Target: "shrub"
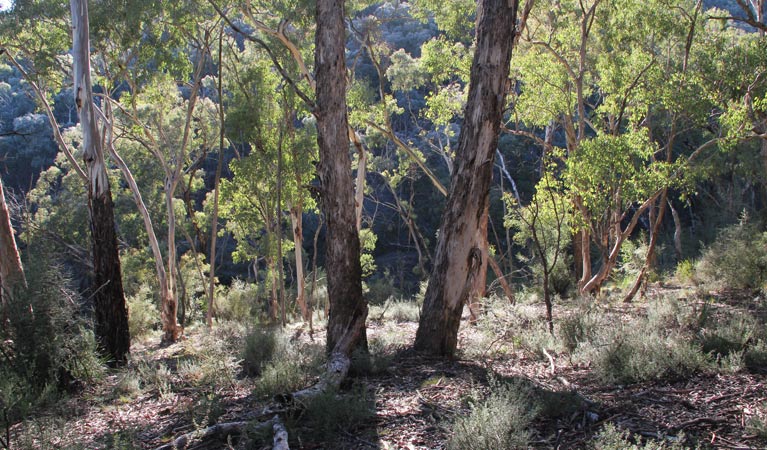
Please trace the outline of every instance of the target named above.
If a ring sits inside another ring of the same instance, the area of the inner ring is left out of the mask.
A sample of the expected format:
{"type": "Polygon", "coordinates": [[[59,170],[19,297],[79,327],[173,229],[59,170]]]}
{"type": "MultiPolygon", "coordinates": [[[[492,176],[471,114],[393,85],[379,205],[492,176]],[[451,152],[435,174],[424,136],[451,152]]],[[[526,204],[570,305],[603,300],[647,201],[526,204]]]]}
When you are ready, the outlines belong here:
{"type": "Polygon", "coordinates": [[[382,276],[368,281],[364,283],[365,291],[365,297],[370,305],[379,305],[392,300],[402,295],[402,292],[394,286],[393,280],[388,276],[382,276]]]}
{"type": "Polygon", "coordinates": [[[763,403],[756,408],[752,408],[752,413],[747,422],[746,429],[752,434],[761,439],[767,439],[767,403],[763,403]]]}
{"type": "Polygon", "coordinates": [[[559,336],[564,347],[569,353],[574,352],[579,345],[593,341],[603,324],[600,319],[598,312],[585,304],[580,307],[572,314],[559,320],[558,326],[559,336]]]}
{"type": "Polygon", "coordinates": [[[683,283],[691,283],[695,281],[695,263],[691,260],[687,259],[679,262],[676,268],[674,276],[678,282],[683,283]]]}
{"type": "Polygon", "coordinates": [[[471,450],[527,448],[530,440],[529,425],[538,412],[538,406],[533,402],[530,388],[519,383],[509,383],[501,384],[491,380],[491,393],[482,401],[470,401],[470,412],[468,416],[458,418],[453,425],[453,433],[447,444],[447,448],[453,450],[471,450]]]}
{"type": "Polygon", "coordinates": [[[643,443],[641,437],[635,441],[633,437],[629,431],[621,431],[611,423],[607,423],[603,428],[588,445],[588,449],[601,450],[658,450],[662,449],[675,450],[681,450],[686,448],[682,443],[682,439],[675,439],[672,441],[664,441],[652,439],[648,439],[643,443]]]}
{"type": "Polygon", "coordinates": [[[291,428],[295,428],[300,437],[303,433],[302,440],[324,441],[332,440],[339,430],[349,432],[357,428],[375,415],[375,403],[363,384],[356,384],[346,393],[341,393],[330,390],[314,397],[308,404],[299,420],[292,424],[291,428]],[[310,433],[306,433],[305,427],[311,428],[310,433]]]}
{"type": "Polygon", "coordinates": [[[128,322],[130,334],[133,339],[138,338],[147,334],[156,328],[158,324],[158,318],[160,317],[152,291],[148,284],[142,284],[135,294],[126,298],[129,314],[128,322]]]}
{"type": "Polygon", "coordinates": [[[80,309],[81,298],[69,288],[70,282],[60,267],[51,263],[50,255],[32,254],[29,258],[26,275],[29,288],[20,287],[4,294],[6,302],[0,306],[0,317],[8,317],[7,323],[0,330],[0,377],[3,381],[0,387],[0,413],[8,413],[2,420],[13,422],[24,417],[32,408],[49,400],[58,391],[78,388],[82,382],[100,378],[106,371],[96,351],[96,343],[88,322],[82,317],[80,309]]]}
{"type": "Polygon", "coordinates": [[[607,383],[633,383],[652,379],[673,378],[688,376],[705,368],[709,362],[700,347],[692,342],[690,338],[678,332],[650,327],[645,320],[627,327],[620,326],[612,328],[601,337],[594,359],[596,374],[607,383]]]}
{"type": "Polygon", "coordinates": [[[712,326],[708,326],[702,329],[699,334],[699,339],[704,352],[720,356],[726,356],[735,352],[741,352],[746,349],[750,340],[753,338],[757,325],[753,318],[740,313],[739,315],[726,317],[717,321],[712,326]]]}
{"type": "Polygon", "coordinates": [[[715,242],[708,246],[704,251],[697,267],[698,274],[706,284],[719,288],[742,289],[752,289],[762,287],[767,280],[767,253],[763,252],[767,244],[767,234],[761,231],[745,217],[738,223],[721,230],[715,242]]]}
{"type": "Polygon", "coordinates": [[[225,293],[217,299],[216,308],[216,318],[220,320],[241,321],[246,321],[252,319],[256,303],[258,297],[257,286],[239,279],[235,279],[225,293]]]}
{"type": "Polygon", "coordinates": [[[292,342],[284,337],[276,339],[276,344],[272,358],[261,365],[260,377],[257,382],[255,389],[256,396],[263,398],[294,391],[311,383],[313,379],[321,373],[325,357],[323,346],[314,344],[302,344],[298,342],[292,342]]]}
{"type": "Polygon", "coordinates": [[[274,329],[258,328],[253,330],[246,336],[243,350],[242,359],[243,370],[247,375],[254,376],[260,374],[264,365],[272,360],[278,346],[283,350],[286,346],[284,334],[274,329]]]}
{"type": "Polygon", "coordinates": [[[744,359],[745,365],[750,371],[758,373],[767,373],[767,342],[763,340],[760,340],[753,346],[746,351],[744,355],[744,359]]]}

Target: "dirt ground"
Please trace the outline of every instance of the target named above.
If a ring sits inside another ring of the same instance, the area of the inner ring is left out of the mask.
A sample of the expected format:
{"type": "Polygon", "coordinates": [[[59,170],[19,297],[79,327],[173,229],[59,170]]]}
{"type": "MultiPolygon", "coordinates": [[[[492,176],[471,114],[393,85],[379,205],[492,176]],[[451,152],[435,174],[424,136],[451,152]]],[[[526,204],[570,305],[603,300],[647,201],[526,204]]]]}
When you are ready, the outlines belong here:
{"type": "MultiPolygon", "coordinates": [[[[442,449],[450,436],[453,419],[469,414],[468,397],[487,389],[489,377],[522,380],[534,386],[555,402],[551,410],[532,423],[532,448],[588,448],[589,442],[605,423],[611,423],[640,437],[659,439],[671,443],[684,438],[702,448],[752,449],[767,448],[767,439],[748,430],[747,421],[756,414],[764,414],[767,407],[767,376],[763,373],[697,373],[683,379],[654,381],[628,385],[606,385],[596,380],[588,364],[571,363],[565,355],[539,356],[500,339],[491,346],[508,346],[503,354],[488,351],[488,356],[444,361],[425,358],[408,350],[406,345],[391,347],[386,365],[372,374],[359,375],[348,383],[362,387],[374,409],[364,421],[351,429],[337,430],[331,439],[313,437],[311,430],[291,437],[291,448],[318,449],[323,448],[442,449]]],[[[122,374],[118,371],[37,415],[34,420],[16,425],[11,429],[18,446],[65,448],[155,448],[182,434],[205,427],[189,414],[205,394],[194,388],[178,388],[162,395],[153,389],[128,398],[117,393],[122,374]]],[[[240,377],[216,394],[216,423],[255,419],[270,402],[254,400],[253,381],[246,377],[240,377]]],[[[202,330],[187,335],[187,341],[163,348],[151,340],[133,346],[133,355],[146,360],[170,360],[206,332],[202,330]]],[[[399,342],[412,342],[417,324],[413,322],[390,324],[371,321],[368,331],[369,340],[396,329],[399,342]]],[[[193,442],[188,448],[269,448],[252,439],[234,440],[228,443],[220,441],[193,442]]],[[[460,347],[468,346],[477,338],[477,328],[463,324],[460,335],[460,347]]],[[[312,337],[322,343],[324,338],[319,332],[312,337]]],[[[300,338],[309,339],[306,332],[300,338]]],[[[299,417],[292,421],[300,425],[299,417]]]]}

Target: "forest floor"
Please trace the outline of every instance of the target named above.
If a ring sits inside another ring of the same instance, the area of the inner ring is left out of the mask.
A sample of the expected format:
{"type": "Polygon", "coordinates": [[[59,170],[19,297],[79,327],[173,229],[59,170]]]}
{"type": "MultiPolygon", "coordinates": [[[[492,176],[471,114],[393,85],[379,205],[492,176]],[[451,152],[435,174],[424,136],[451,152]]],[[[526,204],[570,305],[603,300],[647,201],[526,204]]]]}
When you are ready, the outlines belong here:
{"type": "MultiPolygon", "coordinates": [[[[449,362],[425,358],[408,350],[416,331],[416,304],[398,303],[371,311],[368,332],[373,360],[343,387],[341,402],[330,402],[317,410],[286,418],[291,448],[316,449],[444,449],[455,430],[456,419],[469,416],[478,403],[501,383],[512,383],[533,393],[538,411],[526,428],[527,446],[537,448],[622,448],[622,444],[598,445],[594,439],[608,423],[614,424],[626,443],[652,439],[657,445],[706,448],[767,449],[767,367],[748,365],[730,356],[726,364],[718,359],[685,374],[686,369],[638,382],[605,381],[594,361],[565,349],[558,338],[547,337],[540,304],[510,305],[497,300],[477,326],[461,324],[459,357],[449,362]]],[[[170,346],[159,346],[156,333],[134,343],[131,363],[38,413],[35,417],[10,429],[17,448],[157,448],[179,435],[217,423],[258,419],[258,412],[273,403],[272,394],[290,377],[295,386],[312,384],[315,375],[262,371],[261,376],[247,376],[242,367],[243,327],[224,323],[211,332],[201,327],[187,330],[186,339],[170,346]],[[263,387],[267,376],[275,377],[277,388],[263,387]]],[[[688,294],[681,290],[674,295],[678,302],[698,317],[736,310],[748,315],[748,323],[764,330],[767,301],[748,295],[688,294]]],[[[628,323],[647,314],[648,300],[628,305],[600,300],[602,323],[628,323]]],[[[270,437],[252,431],[243,439],[192,441],[188,448],[270,448],[270,437]]],[[[321,353],[324,337],[319,330],[311,337],[299,323],[285,331],[286,339],[321,353]]],[[[564,302],[556,307],[555,323],[585,313],[582,304],[564,302]]],[[[280,358],[302,358],[297,353],[280,358]]]]}

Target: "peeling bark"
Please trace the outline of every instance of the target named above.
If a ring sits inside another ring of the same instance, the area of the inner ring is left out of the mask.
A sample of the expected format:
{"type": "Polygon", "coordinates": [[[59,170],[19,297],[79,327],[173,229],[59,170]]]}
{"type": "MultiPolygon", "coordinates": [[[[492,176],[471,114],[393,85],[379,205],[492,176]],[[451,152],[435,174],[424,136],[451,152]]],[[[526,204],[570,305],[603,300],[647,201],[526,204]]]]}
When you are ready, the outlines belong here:
{"type": "Polygon", "coordinates": [[[450,357],[454,355],[457,345],[457,336],[462,308],[472,290],[482,262],[482,251],[477,245],[476,238],[488,200],[495,154],[505,98],[518,4],[517,0],[483,0],[478,4],[477,23],[477,43],[471,71],[469,94],[459,141],[447,204],[443,214],[433,269],[431,274],[414,346],[418,351],[450,357]]]}
{"type": "Polygon", "coordinates": [[[3,293],[9,291],[11,287],[19,282],[26,288],[26,281],[23,268],[18,249],[15,241],[10,212],[7,206],[2,180],[0,180],[0,298],[4,298],[3,293]]]}
{"type": "Polygon", "coordinates": [[[82,145],[88,180],[88,194],[93,245],[94,279],[94,293],[95,335],[100,349],[111,358],[113,363],[121,363],[125,361],[130,347],[130,337],[128,327],[128,314],[123,289],[111,191],[109,186],[101,139],[95,114],[90,73],[90,52],[89,29],[87,0],[70,0],[73,35],[73,62],[75,102],[79,113],[83,136],[82,145]]]}

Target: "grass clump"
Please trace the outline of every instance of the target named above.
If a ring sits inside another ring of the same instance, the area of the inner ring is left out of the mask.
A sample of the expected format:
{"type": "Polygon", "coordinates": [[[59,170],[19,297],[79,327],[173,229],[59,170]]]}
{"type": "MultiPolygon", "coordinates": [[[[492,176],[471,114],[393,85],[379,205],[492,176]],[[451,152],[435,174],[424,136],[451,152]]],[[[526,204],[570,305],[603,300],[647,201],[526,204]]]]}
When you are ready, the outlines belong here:
{"type": "Polygon", "coordinates": [[[245,338],[244,347],[242,353],[242,364],[244,372],[250,376],[256,376],[260,374],[264,366],[272,360],[278,347],[285,348],[287,343],[279,341],[285,341],[285,336],[280,332],[273,329],[265,328],[256,328],[249,332],[245,338]]]}
{"type": "Polygon", "coordinates": [[[375,415],[375,402],[363,384],[355,384],[348,392],[342,393],[330,391],[321,394],[312,399],[303,412],[290,427],[297,430],[297,434],[303,442],[322,441],[332,441],[339,431],[351,432],[357,429],[375,415]]]}
{"type": "MultiPolygon", "coordinates": [[[[263,342],[269,342],[265,346],[274,346],[270,349],[266,348],[261,351],[251,350],[251,361],[247,364],[252,368],[258,363],[260,377],[257,381],[254,394],[258,397],[266,398],[292,391],[310,384],[312,380],[320,374],[325,360],[324,347],[318,344],[303,343],[297,340],[293,341],[280,331],[271,331],[272,337],[262,336],[263,342]]],[[[258,342],[258,338],[253,338],[252,342],[258,342]]]]}
{"type": "Polygon", "coordinates": [[[641,438],[636,438],[628,431],[621,431],[613,423],[607,423],[589,444],[588,448],[594,450],[659,450],[663,449],[672,450],[681,450],[687,448],[683,444],[683,439],[670,437],[666,440],[647,439],[643,441],[641,438]]]}
{"type": "Polygon", "coordinates": [[[470,412],[467,416],[458,418],[453,425],[453,433],[447,444],[447,449],[454,450],[474,450],[524,448],[528,447],[530,438],[529,426],[539,410],[539,406],[533,401],[531,390],[520,383],[500,383],[491,379],[491,393],[482,400],[470,400],[470,412]]]}
{"type": "Polygon", "coordinates": [[[387,300],[381,305],[371,305],[368,316],[375,321],[385,321],[385,319],[399,323],[408,322],[418,322],[420,318],[420,312],[421,306],[415,301],[401,300],[397,300],[392,297],[387,300]]]}

